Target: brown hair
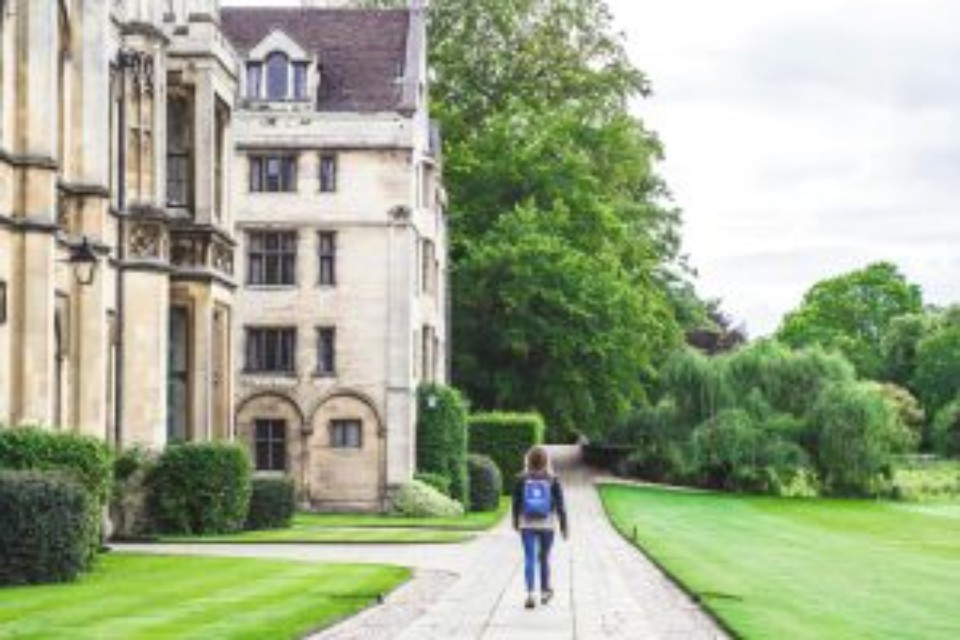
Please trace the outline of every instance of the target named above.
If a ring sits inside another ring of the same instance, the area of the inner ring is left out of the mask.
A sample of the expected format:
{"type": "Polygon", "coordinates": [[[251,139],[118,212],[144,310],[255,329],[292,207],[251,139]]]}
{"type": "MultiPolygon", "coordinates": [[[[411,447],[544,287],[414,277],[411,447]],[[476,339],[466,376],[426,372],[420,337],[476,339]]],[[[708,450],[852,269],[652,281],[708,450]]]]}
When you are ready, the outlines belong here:
{"type": "Polygon", "coordinates": [[[549,465],[549,455],[546,449],[541,446],[534,446],[527,452],[526,462],[527,472],[534,473],[542,473],[548,471],[549,465]]]}

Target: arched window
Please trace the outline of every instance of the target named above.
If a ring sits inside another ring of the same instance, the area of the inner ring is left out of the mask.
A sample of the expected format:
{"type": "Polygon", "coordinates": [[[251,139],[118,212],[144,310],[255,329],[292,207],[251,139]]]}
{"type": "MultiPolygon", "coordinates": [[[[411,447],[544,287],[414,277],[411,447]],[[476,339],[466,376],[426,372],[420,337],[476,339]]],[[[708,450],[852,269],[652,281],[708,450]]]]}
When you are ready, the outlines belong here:
{"type": "Polygon", "coordinates": [[[267,98],[271,100],[283,100],[288,98],[289,94],[289,61],[287,56],[280,52],[274,52],[269,55],[266,60],[267,76],[267,98]]]}

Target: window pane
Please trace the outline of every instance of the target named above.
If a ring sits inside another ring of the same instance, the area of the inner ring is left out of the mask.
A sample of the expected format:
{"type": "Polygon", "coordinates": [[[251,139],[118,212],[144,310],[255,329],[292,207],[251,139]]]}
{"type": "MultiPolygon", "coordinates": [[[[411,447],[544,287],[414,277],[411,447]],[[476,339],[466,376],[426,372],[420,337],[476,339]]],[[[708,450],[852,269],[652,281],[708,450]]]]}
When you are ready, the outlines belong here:
{"type": "Polygon", "coordinates": [[[272,100],[282,100],[288,98],[288,58],[282,53],[276,52],[267,57],[267,97],[272,100]]]}
{"type": "Polygon", "coordinates": [[[325,154],[320,158],[320,190],[323,192],[333,192],[336,190],[337,168],[336,156],[325,154]]]}
{"type": "Polygon", "coordinates": [[[261,94],[262,65],[259,63],[249,63],[247,66],[247,94],[248,98],[259,98],[261,94]]]}
{"type": "Polygon", "coordinates": [[[306,92],[307,64],[305,63],[299,62],[294,64],[294,91],[296,99],[302,99],[306,98],[306,92]]]}

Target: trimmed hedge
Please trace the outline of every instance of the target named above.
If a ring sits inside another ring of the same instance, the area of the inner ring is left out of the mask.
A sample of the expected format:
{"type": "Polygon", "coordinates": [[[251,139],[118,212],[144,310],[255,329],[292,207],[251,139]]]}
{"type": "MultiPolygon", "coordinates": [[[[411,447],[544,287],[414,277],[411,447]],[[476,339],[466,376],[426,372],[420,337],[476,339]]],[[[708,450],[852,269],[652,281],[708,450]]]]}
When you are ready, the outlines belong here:
{"type": "Polygon", "coordinates": [[[417,455],[417,468],[419,472],[436,474],[449,479],[449,496],[465,505],[469,498],[467,462],[468,447],[467,410],[466,403],[457,389],[437,384],[423,384],[418,390],[417,455]]]}
{"type": "Polygon", "coordinates": [[[523,472],[525,455],[530,448],[544,443],[545,425],[542,417],[537,413],[495,413],[475,414],[469,418],[471,452],[486,455],[493,459],[502,473],[505,491],[512,489],[512,481],[523,472]]]}
{"type": "Polygon", "coordinates": [[[79,481],[101,506],[106,504],[110,496],[113,476],[113,459],[111,451],[105,443],[92,437],[67,432],[28,427],[0,428],[0,469],[52,471],[64,472],[79,481]]]}
{"type": "Polygon", "coordinates": [[[113,454],[105,443],[93,437],[30,426],[7,428],[0,426],[0,469],[15,470],[30,470],[60,473],[78,482],[92,500],[92,505],[89,511],[89,525],[83,529],[87,536],[88,561],[92,562],[101,545],[102,511],[108,503],[112,491],[113,473],[113,454]]]}
{"type": "Polygon", "coordinates": [[[421,482],[415,480],[401,486],[394,499],[393,512],[399,515],[418,518],[431,517],[458,517],[463,515],[464,511],[462,504],[442,494],[432,487],[421,482]]]}
{"type": "Polygon", "coordinates": [[[0,471],[0,585],[15,585],[71,581],[90,566],[93,556],[89,553],[91,540],[97,536],[91,514],[97,515],[96,503],[79,482],[61,473],[45,473],[34,471],[7,471],[0,471]]]}
{"type": "Polygon", "coordinates": [[[149,502],[152,519],[161,533],[199,535],[240,531],[245,523],[250,503],[252,468],[247,452],[241,446],[231,443],[185,443],[169,446],[160,457],[150,479],[150,495],[149,502]]]}
{"type": "Polygon", "coordinates": [[[419,472],[414,475],[414,479],[432,487],[441,493],[449,497],[451,492],[450,489],[451,482],[447,476],[431,472],[419,472]]]}
{"type": "Polygon", "coordinates": [[[252,478],[250,502],[245,524],[245,528],[249,530],[278,529],[291,527],[296,508],[295,489],[292,479],[287,478],[252,478]]]}
{"type": "Polygon", "coordinates": [[[468,466],[470,477],[470,501],[469,506],[471,511],[476,512],[496,511],[499,507],[499,500],[503,490],[503,479],[500,470],[492,459],[488,456],[477,454],[471,454],[468,458],[468,466]]]}

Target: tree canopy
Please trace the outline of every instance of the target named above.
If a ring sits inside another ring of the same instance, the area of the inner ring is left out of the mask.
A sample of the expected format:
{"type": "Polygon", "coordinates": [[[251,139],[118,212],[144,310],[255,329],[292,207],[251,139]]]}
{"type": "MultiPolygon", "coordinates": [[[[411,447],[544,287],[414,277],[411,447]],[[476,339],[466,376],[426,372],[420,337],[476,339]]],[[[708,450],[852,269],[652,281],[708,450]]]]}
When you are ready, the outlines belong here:
{"type": "Polygon", "coordinates": [[[920,287],[906,280],[894,264],[880,262],[846,274],[820,282],[807,292],[800,307],[786,316],[777,334],[779,339],[789,345],[796,347],[819,344],[826,348],[835,349],[847,356],[863,377],[879,378],[884,371],[883,342],[893,320],[899,316],[918,313],[922,310],[922,297],[920,287]]]}
{"type": "Polygon", "coordinates": [[[649,94],[646,76],[629,61],[604,0],[434,0],[430,13],[431,85],[432,113],[443,127],[445,180],[451,201],[454,379],[478,407],[488,409],[539,409],[555,429],[597,433],[645,399],[644,382],[651,379],[653,368],[683,336],[678,318],[699,322],[704,315],[685,283],[686,272],[680,250],[680,217],[654,167],[663,152],[659,139],[627,110],[630,100],[649,94]]]}

